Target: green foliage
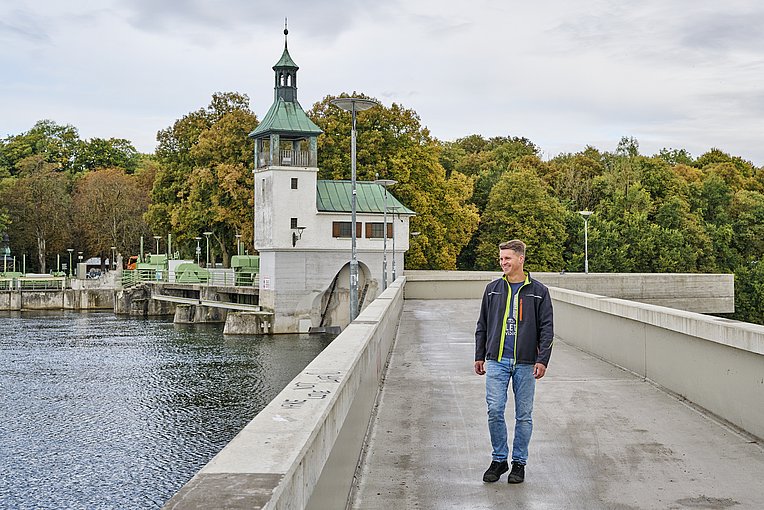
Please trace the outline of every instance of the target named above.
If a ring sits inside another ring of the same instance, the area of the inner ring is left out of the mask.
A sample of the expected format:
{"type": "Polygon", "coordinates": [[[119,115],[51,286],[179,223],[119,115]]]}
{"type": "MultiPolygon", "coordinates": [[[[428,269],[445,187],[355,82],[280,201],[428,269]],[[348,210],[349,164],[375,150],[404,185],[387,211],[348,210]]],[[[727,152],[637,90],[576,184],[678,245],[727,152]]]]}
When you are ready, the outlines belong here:
{"type": "Polygon", "coordinates": [[[735,270],[735,314],[733,315],[736,319],[759,324],[764,324],[764,308],[761,307],[764,302],[764,262],[758,259],[740,265],[735,270]]]}
{"type": "MultiPolygon", "coordinates": [[[[764,323],[761,306],[764,295],[764,169],[715,148],[694,159],[685,149],[664,149],[652,157],[641,155],[637,139],[623,136],[614,152],[603,152],[591,147],[542,162],[539,149],[526,138],[471,135],[449,142],[434,140],[415,111],[395,104],[358,113],[358,180],[397,179],[391,193],[417,213],[409,227],[421,235],[412,238],[406,258],[407,268],[498,270],[496,256],[499,242],[519,237],[528,243],[527,267],[533,271],[584,270],[584,226],[578,210],[594,211],[588,222],[590,272],[734,272],[736,276],[736,319],[764,323]]],[[[8,230],[15,253],[37,253],[38,270],[44,271],[52,256],[69,248],[95,254],[115,245],[135,250],[136,236],[173,233],[185,256],[193,257],[194,236],[212,230],[213,252],[223,253],[224,262],[238,232],[247,245],[253,242],[252,145],[246,135],[258,125],[245,94],[215,93],[207,107],[191,112],[158,133],[156,155],[139,155],[130,142],[119,138],[81,140],[76,127],[39,120],[29,131],[0,140],[0,230],[8,230]],[[143,210],[149,227],[139,220],[143,210]]],[[[324,98],[308,114],[325,132],[318,139],[319,179],[349,179],[351,116],[324,98]]]]}
{"type": "Polygon", "coordinates": [[[17,253],[37,253],[37,271],[46,272],[48,253],[63,252],[71,237],[70,220],[72,213],[67,177],[56,170],[55,164],[43,162],[42,156],[31,156],[24,159],[24,170],[20,176],[0,190],[0,200],[5,206],[13,228],[9,233],[17,253]]]}
{"type": "Polygon", "coordinates": [[[526,258],[526,267],[533,271],[560,271],[564,266],[562,255],[566,238],[565,225],[565,210],[556,199],[548,194],[547,187],[538,175],[526,166],[504,174],[492,189],[482,220],[477,251],[476,269],[493,270],[497,268],[498,245],[503,241],[517,238],[525,241],[528,247],[526,258]]]}
{"type": "Polygon", "coordinates": [[[249,98],[237,93],[216,93],[208,106],[188,114],[158,134],[157,161],[159,165],[156,171],[152,192],[152,202],[145,217],[153,232],[160,234],[173,233],[186,256],[191,256],[193,238],[205,231],[212,231],[211,241],[216,242],[211,251],[221,253],[226,266],[237,233],[241,234],[243,243],[252,245],[253,203],[253,178],[251,170],[254,144],[246,137],[258,124],[255,114],[249,110],[249,98]]]}
{"type": "MultiPolygon", "coordinates": [[[[418,214],[411,219],[410,229],[421,233],[412,239],[410,249],[406,256],[406,267],[414,269],[455,269],[457,257],[462,248],[469,240],[478,223],[478,215],[474,206],[468,203],[472,193],[472,180],[455,169],[448,174],[440,161],[441,146],[431,138],[427,129],[422,127],[416,113],[394,103],[391,107],[378,106],[357,114],[357,179],[369,181],[379,178],[399,181],[390,192],[418,214]]],[[[319,179],[351,179],[350,155],[352,120],[351,114],[330,104],[332,97],[326,97],[309,111],[310,118],[325,132],[318,140],[319,179]]]]}
{"type": "Polygon", "coordinates": [[[61,171],[71,171],[73,162],[81,144],[78,131],[71,125],[61,126],[50,120],[42,120],[37,122],[31,130],[23,134],[7,137],[0,145],[0,166],[12,175],[16,175],[21,171],[19,164],[30,157],[35,156],[39,160],[50,164],[53,169],[61,171]]]}
{"type": "Polygon", "coordinates": [[[123,139],[108,139],[94,138],[81,144],[74,158],[73,168],[79,171],[85,171],[106,168],[119,168],[130,174],[134,173],[138,165],[140,155],[129,140],[123,139]]]}

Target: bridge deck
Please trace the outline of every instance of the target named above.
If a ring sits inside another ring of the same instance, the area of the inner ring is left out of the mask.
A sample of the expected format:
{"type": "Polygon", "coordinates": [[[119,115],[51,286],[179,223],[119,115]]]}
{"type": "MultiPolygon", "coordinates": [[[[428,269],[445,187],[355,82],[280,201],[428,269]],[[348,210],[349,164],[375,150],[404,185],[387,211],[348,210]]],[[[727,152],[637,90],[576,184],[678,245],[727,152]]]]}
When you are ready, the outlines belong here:
{"type": "Polygon", "coordinates": [[[484,396],[484,380],[472,371],[474,325],[479,305],[478,300],[407,301],[364,460],[352,500],[353,509],[478,509],[511,508],[553,509],[764,508],[761,477],[764,472],[764,448],[750,438],[625,371],[557,341],[547,375],[537,384],[533,434],[525,484],[508,485],[505,474],[497,484],[483,484],[481,475],[491,461],[484,396]]]}
{"type": "Polygon", "coordinates": [[[264,315],[269,316],[273,314],[269,312],[262,312],[259,305],[244,304],[195,298],[188,298],[158,294],[153,294],[152,299],[180,304],[184,304],[202,306],[232,310],[252,312],[260,312],[264,315]]]}

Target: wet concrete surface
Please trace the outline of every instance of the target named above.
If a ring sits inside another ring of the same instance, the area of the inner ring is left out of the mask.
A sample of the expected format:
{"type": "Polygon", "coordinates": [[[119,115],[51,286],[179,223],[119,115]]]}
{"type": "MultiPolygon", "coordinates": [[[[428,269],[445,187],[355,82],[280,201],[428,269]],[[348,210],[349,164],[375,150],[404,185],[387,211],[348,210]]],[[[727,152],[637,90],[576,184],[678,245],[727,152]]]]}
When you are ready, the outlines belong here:
{"type": "MultiPolygon", "coordinates": [[[[534,429],[524,484],[506,484],[506,473],[497,483],[482,483],[482,475],[491,460],[484,393],[484,378],[473,373],[474,329],[480,300],[451,300],[429,301],[406,300],[398,335],[350,506],[357,510],[433,509],[727,509],[764,509],[764,448],[752,438],[624,370],[556,340],[546,376],[537,383],[534,413],[534,429]]],[[[511,396],[507,414],[511,447],[513,416],[511,396]]]]}

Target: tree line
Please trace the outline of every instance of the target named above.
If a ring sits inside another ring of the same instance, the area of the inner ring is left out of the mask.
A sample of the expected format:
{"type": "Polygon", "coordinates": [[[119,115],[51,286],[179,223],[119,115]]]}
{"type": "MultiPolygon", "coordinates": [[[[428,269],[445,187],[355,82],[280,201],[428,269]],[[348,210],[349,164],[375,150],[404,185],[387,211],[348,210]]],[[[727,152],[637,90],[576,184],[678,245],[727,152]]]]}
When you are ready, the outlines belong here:
{"type": "MultiPolygon", "coordinates": [[[[665,149],[651,156],[640,154],[638,141],[625,136],[611,153],[591,147],[543,161],[538,147],[526,138],[471,135],[450,142],[434,139],[415,111],[394,103],[358,113],[357,172],[358,180],[393,179],[399,183],[390,190],[417,215],[411,219],[411,230],[421,234],[411,239],[405,267],[415,269],[498,270],[496,247],[503,239],[520,238],[528,242],[527,268],[532,271],[584,271],[584,224],[579,211],[592,211],[587,227],[590,272],[718,272],[735,274],[736,319],[763,324],[764,270],[760,263],[764,249],[764,169],[715,148],[695,158],[683,149],[665,149]]],[[[0,140],[0,232],[8,231],[14,253],[28,253],[35,269],[48,273],[57,257],[69,248],[105,258],[113,245],[122,255],[138,254],[140,237],[173,235],[175,252],[193,259],[197,236],[208,231],[214,257],[226,264],[236,247],[236,235],[253,253],[253,143],[246,136],[259,124],[246,95],[233,92],[214,94],[209,104],[180,118],[158,134],[155,154],[139,154],[127,139],[80,139],[76,128],[41,120],[27,132],[0,140]]],[[[318,138],[319,179],[350,179],[350,114],[331,105],[332,95],[313,105],[307,114],[325,133],[318,138]]]]}

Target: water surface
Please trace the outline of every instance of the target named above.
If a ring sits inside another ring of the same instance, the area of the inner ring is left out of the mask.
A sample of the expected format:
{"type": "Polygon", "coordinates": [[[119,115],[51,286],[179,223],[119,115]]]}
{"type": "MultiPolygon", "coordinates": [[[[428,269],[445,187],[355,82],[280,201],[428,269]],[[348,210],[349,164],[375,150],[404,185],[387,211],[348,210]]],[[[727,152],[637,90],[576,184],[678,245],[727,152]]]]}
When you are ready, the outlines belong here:
{"type": "Polygon", "coordinates": [[[205,464],[333,339],[330,335],[223,336],[222,325],[179,326],[164,320],[115,317],[112,313],[31,312],[0,312],[0,508],[37,509],[158,508],[205,464]]]}

